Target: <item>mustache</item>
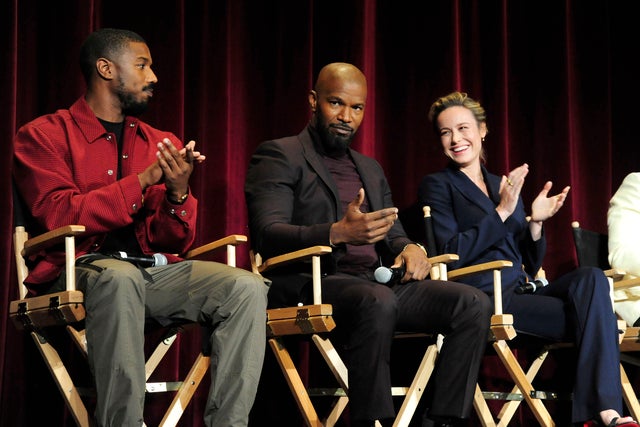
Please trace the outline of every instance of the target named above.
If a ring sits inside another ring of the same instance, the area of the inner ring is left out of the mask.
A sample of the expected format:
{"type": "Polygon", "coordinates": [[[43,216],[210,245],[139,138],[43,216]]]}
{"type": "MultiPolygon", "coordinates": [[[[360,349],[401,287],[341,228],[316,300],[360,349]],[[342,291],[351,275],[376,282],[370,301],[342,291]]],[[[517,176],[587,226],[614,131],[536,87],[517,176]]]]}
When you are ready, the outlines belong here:
{"type": "Polygon", "coordinates": [[[353,129],[353,128],[345,124],[331,124],[329,127],[351,132],[355,131],[353,129]]]}
{"type": "Polygon", "coordinates": [[[156,85],[155,83],[149,83],[149,84],[143,87],[142,90],[144,91],[148,90],[152,90],[153,91],[155,89],[156,85]]]}

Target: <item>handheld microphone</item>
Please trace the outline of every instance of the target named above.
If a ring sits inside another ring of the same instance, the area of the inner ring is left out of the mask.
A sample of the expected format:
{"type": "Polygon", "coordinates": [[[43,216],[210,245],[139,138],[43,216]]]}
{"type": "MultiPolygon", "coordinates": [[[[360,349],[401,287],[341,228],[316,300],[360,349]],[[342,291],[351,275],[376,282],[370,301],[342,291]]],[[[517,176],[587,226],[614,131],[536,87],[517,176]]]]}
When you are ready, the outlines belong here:
{"type": "Polygon", "coordinates": [[[391,268],[382,266],[375,269],[374,276],[377,282],[384,284],[399,280],[405,275],[406,271],[404,267],[396,268],[391,268]]]}
{"type": "Polygon", "coordinates": [[[535,293],[537,289],[547,286],[550,283],[546,279],[540,278],[533,281],[522,284],[515,288],[515,294],[531,294],[535,293]]]}
{"type": "Polygon", "coordinates": [[[127,261],[147,267],[160,266],[168,265],[168,261],[165,255],[161,253],[155,253],[152,255],[133,255],[123,251],[120,251],[113,254],[115,258],[127,261]]]}

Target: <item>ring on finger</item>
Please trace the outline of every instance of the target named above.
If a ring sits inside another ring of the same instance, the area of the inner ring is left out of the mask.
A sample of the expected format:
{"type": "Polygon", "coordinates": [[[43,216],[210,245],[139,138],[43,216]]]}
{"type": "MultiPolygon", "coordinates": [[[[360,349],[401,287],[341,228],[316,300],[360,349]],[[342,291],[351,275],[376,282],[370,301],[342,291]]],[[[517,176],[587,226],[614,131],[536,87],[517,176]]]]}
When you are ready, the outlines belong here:
{"type": "Polygon", "coordinates": [[[513,186],[513,183],[511,179],[509,178],[508,177],[506,181],[509,186],[513,186]]]}

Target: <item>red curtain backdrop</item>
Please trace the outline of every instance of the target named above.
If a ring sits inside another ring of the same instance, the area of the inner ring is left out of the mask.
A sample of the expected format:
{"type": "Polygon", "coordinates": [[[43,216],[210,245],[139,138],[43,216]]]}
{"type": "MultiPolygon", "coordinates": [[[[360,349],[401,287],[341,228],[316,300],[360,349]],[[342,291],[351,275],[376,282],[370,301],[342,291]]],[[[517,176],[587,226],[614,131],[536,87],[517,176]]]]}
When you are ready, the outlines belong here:
{"type": "MultiPolygon", "coordinates": [[[[480,100],[487,109],[489,133],[485,143],[490,171],[504,173],[525,162],[531,166],[523,194],[527,206],[548,179],[553,181],[556,189],[571,185],[569,200],[560,213],[545,225],[550,248],[544,266],[550,277],[576,267],[569,222],[578,220],[586,227],[605,232],[608,201],[626,174],[640,169],[640,155],[635,127],[638,106],[633,86],[638,39],[636,18],[628,12],[628,1],[495,1],[282,0],[151,1],[95,0],[4,0],[0,6],[0,108],[0,184],[5,190],[0,195],[0,255],[2,261],[0,335],[0,426],[66,425],[62,401],[28,338],[7,321],[9,302],[17,296],[11,238],[12,227],[10,185],[12,141],[18,127],[36,117],[69,106],[85,89],[76,59],[81,41],[99,27],[121,27],[139,32],[149,43],[159,84],[150,108],[142,118],[157,127],[170,130],[187,141],[193,138],[208,160],[197,168],[191,188],[200,201],[198,245],[232,233],[247,234],[247,217],[243,193],[244,176],[252,150],[263,140],[298,133],[308,121],[307,94],[319,69],[329,61],[353,62],[368,75],[369,95],[364,122],[353,146],[378,159],[386,171],[399,209],[412,207],[421,176],[444,167],[445,159],[425,114],[436,97],[459,89],[480,100]],[[33,411],[41,403],[51,411],[33,411]]],[[[185,425],[200,426],[206,385],[187,410],[185,425]]],[[[177,371],[199,345],[199,337],[182,338],[181,351],[172,358],[177,371]]],[[[239,265],[248,268],[248,250],[239,250],[239,265]]],[[[290,399],[285,389],[277,401],[290,399]]],[[[260,399],[257,408],[267,406],[260,399]]]]}

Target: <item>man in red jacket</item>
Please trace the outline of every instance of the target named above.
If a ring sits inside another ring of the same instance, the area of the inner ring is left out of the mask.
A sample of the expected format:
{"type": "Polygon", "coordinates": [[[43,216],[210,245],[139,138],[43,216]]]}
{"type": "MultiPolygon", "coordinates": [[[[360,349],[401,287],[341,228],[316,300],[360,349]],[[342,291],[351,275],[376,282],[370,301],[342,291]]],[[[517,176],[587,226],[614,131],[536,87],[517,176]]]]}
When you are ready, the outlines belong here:
{"type": "MultiPolygon", "coordinates": [[[[209,426],[246,426],[254,399],[264,354],[266,296],[268,288],[262,278],[247,271],[212,262],[183,260],[170,254],[183,253],[193,244],[196,225],[197,200],[189,191],[188,182],[195,163],[205,160],[190,141],[186,146],[172,133],[156,129],[136,118],[145,110],[157,82],[148,45],[137,33],[117,29],[102,29],[91,34],[81,48],[80,63],[87,86],[86,93],[68,109],[37,118],[20,129],[14,141],[14,179],[20,193],[36,222],[46,231],[69,223],[86,225],[86,235],[77,244],[79,259],[76,265],[78,288],[85,293],[86,324],[89,361],[97,388],[96,424],[100,426],[142,426],[145,389],[144,322],[150,319],[164,325],[176,322],[198,322],[207,327],[212,355],[211,387],[205,412],[205,423],[209,426]],[[119,251],[142,255],[165,253],[169,265],[145,267],[108,256],[119,251]]],[[[34,265],[25,283],[33,295],[61,290],[64,253],[51,249],[32,261],[34,265]]]]}

